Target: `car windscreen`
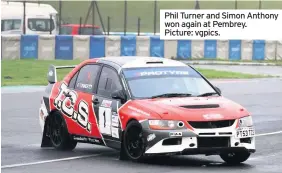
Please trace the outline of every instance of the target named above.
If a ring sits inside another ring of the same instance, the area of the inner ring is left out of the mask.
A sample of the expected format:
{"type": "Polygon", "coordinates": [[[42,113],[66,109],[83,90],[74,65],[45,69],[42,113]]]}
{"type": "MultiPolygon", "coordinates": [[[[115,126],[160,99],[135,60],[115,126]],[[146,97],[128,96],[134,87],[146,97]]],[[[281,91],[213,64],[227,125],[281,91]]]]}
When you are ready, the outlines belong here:
{"type": "Polygon", "coordinates": [[[93,33],[93,27],[81,27],[79,30],[79,34],[81,35],[103,35],[103,33],[100,28],[94,28],[94,34],[93,33]]]}
{"type": "Polygon", "coordinates": [[[47,18],[29,18],[27,24],[29,29],[33,31],[45,32],[49,32],[51,29],[51,31],[54,30],[55,26],[54,24],[54,20],[51,20],[47,18]]]}
{"type": "Polygon", "coordinates": [[[131,92],[134,98],[150,98],[157,95],[175,93],[191,94],[191,96],[197,96],[205,93],[216,92],[201,76],[201,75],[189,66],[183,67],[165,67],[143,68],[137,68],[133,69],[133,68],[124,69],[123,72],[125,78],[127,82],[131,92]]]}
{"type": "Polygon", "coordinates": [[[61,29],[61,34],[64,35],[71,35],[72,33],[72,27],[68,26],[62,26],[61,29]]]}

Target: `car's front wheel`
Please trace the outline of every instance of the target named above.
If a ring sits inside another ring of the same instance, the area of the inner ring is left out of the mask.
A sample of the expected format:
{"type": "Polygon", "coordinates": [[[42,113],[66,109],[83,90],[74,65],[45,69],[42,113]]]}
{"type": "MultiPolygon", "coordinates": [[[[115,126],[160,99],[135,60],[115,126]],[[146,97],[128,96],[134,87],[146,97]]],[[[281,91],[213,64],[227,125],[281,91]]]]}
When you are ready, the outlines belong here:
{"type": "Polygon", "coordinates": [[[66,124],[61,114],[60,114],[56,112],[49,116],[49,134],[50,140],[54,148],[60,150],[72,150],[76,147],[77,143],[77,141],[74,141],[69,134],[67,128],[66,124]]]}
{"type": "Polygon", "coordinates": [[[135,121],[130,121],[125,130],[123,135],[122,150],[120,158],[122,159],[126,159],[127,158],[133,161],[140,161],[143,157],[145,150],[145,141],[143,137],[142,128],[139,122],[135,121]]]}
{"type": "Polygon", "coordinates": [[[251,154],[249,152],[245,151],[244,152],[240,152],[226,153],[221,154],[220,157],[228,164],[239,164],[246,161],[250,156],[251,154]]]}

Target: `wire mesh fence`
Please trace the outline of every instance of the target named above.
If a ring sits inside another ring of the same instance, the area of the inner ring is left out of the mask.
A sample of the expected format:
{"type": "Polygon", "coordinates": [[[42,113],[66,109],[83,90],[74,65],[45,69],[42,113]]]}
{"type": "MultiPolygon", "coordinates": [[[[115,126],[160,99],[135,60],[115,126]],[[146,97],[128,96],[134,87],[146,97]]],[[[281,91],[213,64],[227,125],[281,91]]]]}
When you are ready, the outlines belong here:
{"type": "MultiPolygon", "coordinates": [[[[257,0],[257,1],[205,1],[198,0],[194,1],[96,1],[96,7],[94,10],[94,20],[90,19],[93,18],[92,13],[88,17],[87,14],[88,10],[93,10],[90,8],[92,1],[73,2],[75,1],[63,1],[61,15],[62,13],[62,19],[66,22],[79,24],[79,18],[82,17],[84,21],[88,24],[93,24],[93,20],[95,22],[94,24],[100,26],[104,32],[124,32],[125,34],[129,32],[137,32],[145,33],[143,32],[158,33],[159,31],[159,10],[162,9],[282,9],[282,1],[257,0]]],[[[59,2],[54,2],[48,2],[59,10],[59,2]]]]}
{"type": "Polygon", "coordinates": [[[52,5],[58,12],[59,22],[58,22],[60,34],[66,34],[67,30],[63,27],[70,24],[74,25],[78,25],[80,29],[78,34],[87,34],[92,35],[101,33],[94,30],[98,28],[107,34],[114,32],[118,32],[126,34],[133,32],[136,33],[159,33],[159,10],[162,9],[282,9],[282,1],[261,0],[253,1],[239,1],[235,0],[221,1],[197,0],[191,1],[157,1],[151,0],[153,1],[35,1],[37,2],[46,3],[52,5]],[[82,33],[81,27],[84,29],[82,33]],[[85,27],[86,24],[89,27],[85,27]],[[90,29],[86,29],[90,27],[90,29]]]}

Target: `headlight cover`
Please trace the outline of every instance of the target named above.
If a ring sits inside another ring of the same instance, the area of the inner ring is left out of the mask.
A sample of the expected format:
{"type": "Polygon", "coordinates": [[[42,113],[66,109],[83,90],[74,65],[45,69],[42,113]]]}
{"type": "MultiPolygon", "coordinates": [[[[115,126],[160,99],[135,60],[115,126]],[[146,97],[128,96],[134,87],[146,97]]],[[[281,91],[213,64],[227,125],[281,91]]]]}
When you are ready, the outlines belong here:
{"type": "Polygon", "coordinates": [[[253,126],[252,116],[251,118],[251,116],[247,116],[247,117],[240,118],[239,121],[239,127],[248,127],[253,126]]]}
{"type": "Polygon", "coordinates": [[[157,130],[172,130],[181,129],[185,129],[185,126],[183,122],[182,121],[168,120],[148,120],[150,129],[157,130]]]}

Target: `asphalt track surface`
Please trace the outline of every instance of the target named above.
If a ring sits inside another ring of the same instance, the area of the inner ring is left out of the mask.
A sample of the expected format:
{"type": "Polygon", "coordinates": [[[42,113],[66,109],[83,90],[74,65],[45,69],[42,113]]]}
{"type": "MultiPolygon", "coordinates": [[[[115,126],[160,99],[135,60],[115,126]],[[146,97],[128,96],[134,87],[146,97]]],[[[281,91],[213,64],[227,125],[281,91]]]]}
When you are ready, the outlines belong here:
{"type": "Polygon", "coordinates": [[[243,164],[236,166],[228,166],[217,156],[179,156],[154,158],[142,163],[134,163],[130,161],[122,161],[118,160],[118,153],[114,150],[89,144],[79,144],[75,150],[70,152],[59,152],[52,149],[41,149],[39,145],[41,141],[41,132],[38,120],[38,110],[42,93],[40,90],[20,93],[2,91],[2,158],[2,163],[1,168],[3,173],[60,173],[64,172],[73,173],[81,172],[112,173],[182,173],[191,172],[200,173],[204,172],[215,173],[221,172],[228,173],[238,172],[247,173],[258,173],[262,172],[269,173],[282,173],[282,79],[261,79],[259,80],[219,81],[213,83],[221,88],[224,96],[238,102],[244,106],[252,113],[256,130],[256,146],[257,152],[250,157],[250,159],[243,164]]]}

